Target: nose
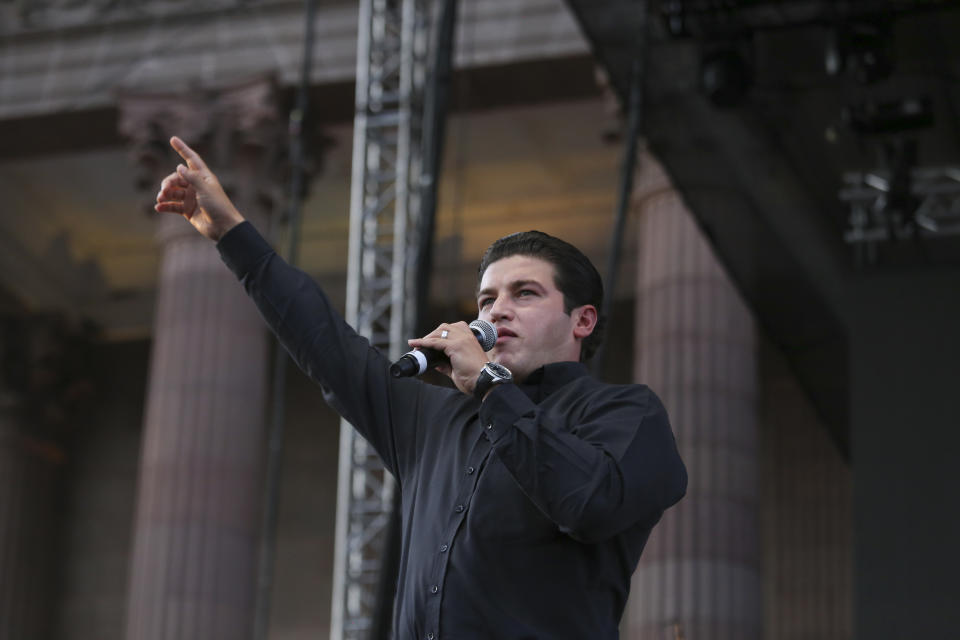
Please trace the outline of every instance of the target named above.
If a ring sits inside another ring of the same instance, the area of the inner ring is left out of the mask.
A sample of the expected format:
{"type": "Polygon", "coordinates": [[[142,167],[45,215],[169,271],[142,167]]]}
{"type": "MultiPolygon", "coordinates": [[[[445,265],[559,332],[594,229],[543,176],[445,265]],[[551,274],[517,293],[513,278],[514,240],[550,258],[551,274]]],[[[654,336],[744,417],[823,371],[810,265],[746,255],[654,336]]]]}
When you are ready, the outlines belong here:
{"type": "Polygon", "coordinates": [[[500,319],[508,319],[512,318],[512,308],[509,302],[509,296],[500,295],[490,305],[488,309],[491,322],[495,322],[500,319]]]}

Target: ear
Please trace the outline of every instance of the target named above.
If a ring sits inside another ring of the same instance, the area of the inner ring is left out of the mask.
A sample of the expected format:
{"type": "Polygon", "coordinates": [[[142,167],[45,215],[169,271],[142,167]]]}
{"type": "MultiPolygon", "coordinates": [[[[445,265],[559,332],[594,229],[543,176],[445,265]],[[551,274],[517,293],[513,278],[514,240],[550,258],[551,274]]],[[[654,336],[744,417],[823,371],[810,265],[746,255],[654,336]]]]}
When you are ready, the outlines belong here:
{"type": "Polygon", "coordinates": [[[574,321],[573,328],[573,334],[576,339],[581,340],[589,336],[593,331],[596,326],[598,319],[598,313],[596,308],[592,305],[585,305],[571,310],[571,317],[574,321]]]}

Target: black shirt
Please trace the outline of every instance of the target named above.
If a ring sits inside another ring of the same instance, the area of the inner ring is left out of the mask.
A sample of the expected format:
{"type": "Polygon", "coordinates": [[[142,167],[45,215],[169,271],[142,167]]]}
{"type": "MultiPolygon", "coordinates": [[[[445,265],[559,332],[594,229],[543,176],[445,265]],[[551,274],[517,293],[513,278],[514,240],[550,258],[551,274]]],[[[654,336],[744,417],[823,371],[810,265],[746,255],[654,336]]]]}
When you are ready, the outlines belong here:
{"type": "Polygon", "coordinates": [[[223,259],[238,277],[271,328],[302,369],[323,388],[326,400],[372,444],[397,480],[402,494],[402,547],[394,619],[395,637],[402,640],[610,639],[616,638],[632,575],[654,523],[685,494],[687,478],[663,406],[653,392],[643,385],[609,385],[595,380],[579,362],[547,364],[522,383],[496,386],[483,403],[454,389],[389,376],[389,361],[345,323],[313,280],[281,260],[248,222],[228,231],[218,244],[223,259]]]}

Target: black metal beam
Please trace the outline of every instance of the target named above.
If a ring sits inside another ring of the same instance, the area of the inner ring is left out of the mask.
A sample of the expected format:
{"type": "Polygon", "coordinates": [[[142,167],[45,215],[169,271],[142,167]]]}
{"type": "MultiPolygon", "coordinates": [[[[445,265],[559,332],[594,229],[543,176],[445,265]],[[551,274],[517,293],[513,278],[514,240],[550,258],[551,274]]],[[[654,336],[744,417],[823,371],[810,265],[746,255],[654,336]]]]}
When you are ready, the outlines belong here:
{"type": "MultiPolygon", "coordinates": [[[[750,113],[733,114],[712,108],[695,86],[697,56],[689,49],[696,44],[671,44],[662,34],[647,60],[646,137],[651,148],[662,162],[742,295],[754,312],[760,328],[783,353],[842,453],[849,456],[849,427],[846,326],[837,283],[843,267],[837,257],[837,249],[818,225],[815,199],[750,113]]],[[[622,100],[627,94],[631,69],[626,46],[640,27],[635,0],[567,0],[622,100]]]]}

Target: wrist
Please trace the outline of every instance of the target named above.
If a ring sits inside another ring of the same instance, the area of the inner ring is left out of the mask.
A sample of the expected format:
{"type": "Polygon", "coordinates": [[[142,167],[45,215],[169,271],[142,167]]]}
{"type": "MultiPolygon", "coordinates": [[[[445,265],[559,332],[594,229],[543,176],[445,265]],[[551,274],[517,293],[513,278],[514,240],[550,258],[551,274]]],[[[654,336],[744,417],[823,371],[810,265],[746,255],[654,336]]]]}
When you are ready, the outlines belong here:
{"type": "Polygon", "coordinates": [[[497,363],[491,362],[487,362],[477,378],[473,391],[473,395],[482,403],[490,393],[496,386],[510,382],[513,380],[512,374],[509,369],[497,363]]]}
{"type": "Polygon", "coordinates": [[[237,211],[234,216],[232,216],[223,224],[219,226],[218,232],[214,241],[218,242],[228,233],[237,226],[244,222],[246,220],[237,211]]]}

